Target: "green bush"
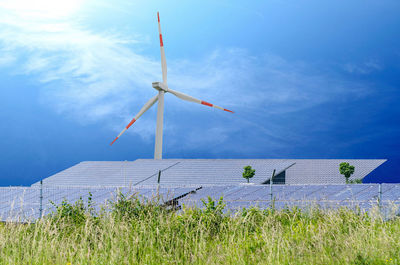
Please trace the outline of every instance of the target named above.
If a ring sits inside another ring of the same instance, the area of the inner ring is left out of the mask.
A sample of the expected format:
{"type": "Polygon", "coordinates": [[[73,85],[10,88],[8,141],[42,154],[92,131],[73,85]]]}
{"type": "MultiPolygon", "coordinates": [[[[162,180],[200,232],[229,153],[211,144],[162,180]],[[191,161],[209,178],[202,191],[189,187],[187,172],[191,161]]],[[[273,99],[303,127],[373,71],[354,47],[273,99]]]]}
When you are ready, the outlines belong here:
{"type": "Polygon", "coordinates": [[[52,221],[57,222],[69,223],[75,225],[80,225],[84,223],[88,217],[96,217],[96,212],[93,206],[92,201],[92,195],[89,191],[89,194],[87,204],[84,203],[82,197],[73,204],[69,203],[65,198],[60,205],[56,205],[54,202],[50,201],[51,204],[55,207],[55,211],[49,215],[52,221]]]}
{"type": "Polygon", "coordinates": [[[352,179],[348,181],[348,184],[362,184],[362,182],[363,184],[362,179],[352,179]]]}
{"type": "Polygon", "coordinates": [[[141,199],[133,194],[134,195],[127,195],[119,192],[115,200],[109,202],[109,208],[113,217],[119,220],[127,219],[140,218],[144,215],[146,215],[150,213],[155,214],[155,213],[159,214],[162,210],[161,206],[158,205],[157,201],[148,201],[144,199],[141,199]]]}

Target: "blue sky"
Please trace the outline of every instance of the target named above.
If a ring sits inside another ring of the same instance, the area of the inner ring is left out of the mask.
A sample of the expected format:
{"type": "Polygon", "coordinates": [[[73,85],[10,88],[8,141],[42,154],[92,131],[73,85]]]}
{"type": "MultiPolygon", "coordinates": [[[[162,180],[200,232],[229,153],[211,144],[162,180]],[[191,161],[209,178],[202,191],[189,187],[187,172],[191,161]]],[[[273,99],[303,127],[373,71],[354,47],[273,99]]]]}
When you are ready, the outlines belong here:
{"type": "Polygon", "coordinates": [[[156,94],[150,83],[161,80],[161,72],[156,12],[160,10],[160,15],[168,66],[168,81],[171,88],[236,111],[232,114],[182,101],[169,94],[165,98],[163,158],[385,158],[390,160],[369,176],[366,181],[400,182],[400,109],[399,105],[400,95],[400,2],[396,0],[300,1],[289,0],[244,2],[239,1],[126,1],[62,0],[58,2],[47,0],[0,1],[0,80],[2,85],[0,101],[0,149],[0,185],[28,185],[82,161],[95,160],[130,160],[153,157],[156,107],[145,114],[110,148],[110,143],[149,98],[156,94]]]}

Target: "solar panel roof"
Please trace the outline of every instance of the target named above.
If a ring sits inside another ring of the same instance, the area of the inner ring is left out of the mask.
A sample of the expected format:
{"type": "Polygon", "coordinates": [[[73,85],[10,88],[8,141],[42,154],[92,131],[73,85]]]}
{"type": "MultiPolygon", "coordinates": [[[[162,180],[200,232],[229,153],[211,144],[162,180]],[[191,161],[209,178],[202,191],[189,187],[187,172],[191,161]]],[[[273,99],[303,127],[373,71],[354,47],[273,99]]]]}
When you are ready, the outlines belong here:
{"type": "MultiPolygon", "coordinates": [[[[92,161],[82,162],[74,166],[64,170],[43,180],[43,185],[62,186],[93,186],[97,185],[102,186],[130,186],[138,184],[145,179],[154,175],[160,170],[165,170],[177,163],[176,161],[162,160],[146,160],[140,161],[135,161],[92,161]]],[[[38,182],[33,185],[39,185],[39,182],[38,182]]]]}
{"type": "Polygon", "coordinates": [[[339,165],[343,162],[347,162],[355,167],[355,171],[350,179],[362,179],[386,161],[385,159],[295,159],[287,161],[296,162],[295,166],[289,168],[286,172],[286,184],[345,184],[345,178],[339,173],[339,165]]]}
{"type": "MultiPolygon", "coordinates": [[[[157,185],[158,172],[161,171],[161,184],[174,185],[224,185],[244,183],[247,181],[242,177],[243,167],[249,165],[256,170],[255,175],[249,182],[260,184],[269,180],[275,168],[277,174],[285,170],[286,184],[344,184],[345,179],[339,172],[339,163],[348,162],[355,166],[355,172],[352,177],[361,179],[385,161],[376,159],[353,160],[345,159],[165,159],[161,160],[145,159],[140,159],[133,161],[85,161],[42,180],[44,185],[61,186],[123,186],[146,185],[157,185]]],[[[40,183],[36,182],[34,186],[40,183]]]]}
{"type": "MultiPolygon", "coordinates": [[[[249,181],[253,183],[261,183],[267,181],[272,175],[274,168],[277,173],[291,166],[294,163],[281,160],[249,159],[166,159],[162,160],[144,159],[140,159],[132,162],[112,162],[108,161],[100,162],[82,162],[72,167],[58,173],[43,180],[43,185],[68,186],[91,186],[95,185],[108,186],[156,185],[158,180],[158,171],[161,170],[161,184],[174,185],[198,185],[235,184],[247,182],[242,176],[243,167],[249,165],[256,170],[255,176],[249,181]]],[[[33,185],[39,185],[39,181],[33,185]]]]}

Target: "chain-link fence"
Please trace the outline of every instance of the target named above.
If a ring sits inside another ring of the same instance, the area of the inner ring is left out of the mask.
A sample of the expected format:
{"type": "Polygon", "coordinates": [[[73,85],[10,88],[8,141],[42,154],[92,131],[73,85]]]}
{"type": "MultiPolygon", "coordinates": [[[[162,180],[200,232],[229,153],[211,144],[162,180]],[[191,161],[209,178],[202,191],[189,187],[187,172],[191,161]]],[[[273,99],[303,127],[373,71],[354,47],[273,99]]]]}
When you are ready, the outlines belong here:
{"type": "Polygon", "coordinates": [[[150,200],[157,197],[161,203],[167,203],[173,201],[179,208],[183,205],[190,207],[204,207],[202,200],[211,197],[215,201],[222,196],[227,210],[234,211],[241,208],[256,207],[263,209],[273,207],[277,209],[296,206],[302,208],[316,207],[333,209],[343,207],[365,211],[369,211],[374,208],[378,208],[384,212],[393,212],[397,214],[396,206],[400,204],[400,184],[361,184],[345,185],[230,185],[176,186],[156,186],[108,187],[95,186],[77,187],[40,185],[32,187],[0,187],[0,216],[3,221],[11,220],[23,222],[36,219],[55,210],[54,205],[60,205],[63,200],[73,203],[81,199],[86,203],[90,195],[93,204],[97,209],[102,205],[106,205],[117,197],[119,193],[134,195],[145,200],[150,200]]]}

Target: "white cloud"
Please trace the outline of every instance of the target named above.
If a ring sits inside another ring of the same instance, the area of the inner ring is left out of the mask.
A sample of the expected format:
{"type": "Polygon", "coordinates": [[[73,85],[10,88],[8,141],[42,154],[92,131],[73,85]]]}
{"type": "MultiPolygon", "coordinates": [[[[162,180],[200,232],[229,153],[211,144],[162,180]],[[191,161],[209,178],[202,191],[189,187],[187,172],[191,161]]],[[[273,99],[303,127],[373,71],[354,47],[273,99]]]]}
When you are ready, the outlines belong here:
{"type": "Polygon", "coordinates": [[[319,73],[316,66],[299,62],[289,62],[278,56],[267,54],[257,57],[249,55],[245,50],[237,49],[229,49],[224,51],[218,50],[197,64],[185,61],[176,63],[171,74],[170,83],[179,89],[187,91],[194,95],[212,95],[213,99],[225,102],[229,105],[243,110],[248,109],[262,111],[270,113],[279,113],[296,111],[339,98],[352,97],[360,97],[370,92],[370,88],[366,85],[353,82],[333,76],[329,73],[319,73]]]}
{"type": "MultiPolygon", "coordinates": [[[[159,61],[136,52],[135,45],[141,44],[140,40],[135,40],[116,34],[94,32],[64,18],[26,19],[15,12],[4,8],[0,11],[0,48],[11,55],[0,58],[0,64],[13,64],[17,59],[23,73],[43,84],[43,100],[58,112],[72,117],[83,123],[98,122],[112,118],[116,122],[109,125],[118,132],[156,91],[151,88],[151,82],[161,79],[161,71],[159,61]]],[[[254,120],[244,117],[229,121],[231,125],[225,126],[214,125],[207,135],[211,137],[216,134],[222,135],[221,141],[225,141],[230,133],[237,131],[237,123],[244,119],[253,127],[262,127],[271,137],[277,133],[258,123],[257,119],[262,119],[269,114],[292,112],[307,108],[330,101],[336,98],[359,97],[368,93],[369,89],[367,85],[354,83],[332,75],[318,72],[318,67],[304,62],[290,62],[278,56],[269,54],[254,56],[242,49],[221,49],[212,52],[199,62],[167,58],[169,69],[169,84],[172,88],[243,114],[250,113],[254,120]]],[[[141,118],[141,126],[133,131],[148,139],[154,133],[154,118],[146,115],[141,118]]],[[[182,130],[184,124],[166,127],[167,130],[182,130]]],[[[193,109],[189,103],[177,105],[177,109],[193,109]]],[[[202,133],[194,130],[190,135],[202,133]]],[[[370,63],[369,68],[377,67],[370,63]]],[[[192,144],[197,144],[193,139],[192,144]]]]}
{"type": "Polygon", "coordinates": [[[376,60],[369,60],[362,63],[348,63],[343,66],[344,70],[350,73],[355,74],[364,74],[362,75],[373,73],[371,72],[379,71],[383,69],[383,65],[376,60]]]}
{"type": "Polygon", "coordinates": [[[9,56],[4,56],[0,60],[1,64],[12,63],[17,56],[19,70],[33,78],[44,85],[43,93],[46,103],[51,103],[57,112],[66,113],[72,115],[83,122],[98,120],[111,115],[126,115],[129,109],[127,105],[136,105],[142,101],[141,97],[149,95],[153,92],[150,85],[160,71],[159,64],[151,59],[133,52],[127,48],[127,44],[131,45],[137,42],[114,34],[94,33],[64,19],[26,19],[13,10],[8,10],[3,8],[0,13],[0,39],[1,47],[9,56]]]}
{"type": "Polygon", "coordinates": [[[12,55],[5,54],[5,52],[4,51],[0,51],[3,54],[0,57],[0,66],[6,66],[11,64],[15,62],[15,57],[11,56],[12,55]]]}

